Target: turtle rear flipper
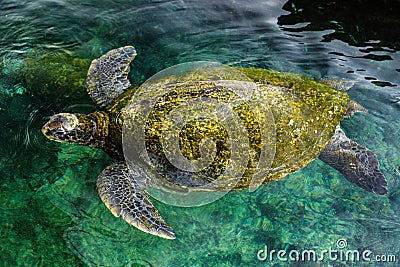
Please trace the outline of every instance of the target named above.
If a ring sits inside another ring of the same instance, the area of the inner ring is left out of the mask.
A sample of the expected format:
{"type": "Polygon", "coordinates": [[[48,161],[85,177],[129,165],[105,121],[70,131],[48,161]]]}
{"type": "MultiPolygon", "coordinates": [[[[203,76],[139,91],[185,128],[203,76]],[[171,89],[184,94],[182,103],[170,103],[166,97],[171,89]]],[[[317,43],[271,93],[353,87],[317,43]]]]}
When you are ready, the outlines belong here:
{"type": "Polygon", "coordinates": [[[105,107],[109,104],[131,86],[128,77],[130,69],[129,63],[136,57],[136,51],[134,47],[130,46],[126,46],[120,48],[109,51],[109,52],[97,59],[93,60],[87,74],[86,84],[88,93],[93,100],[100,107],[105,107]]]}
{"type": "Polygon", "coordinates": [[[378,160],[375,154],[364,146],[360,145],[348,138],[338,125],[334,136],[330,142],[320,154],[319,159],[332,166],[345,176],[346,179],[360,187],[368,191],[381,195],[387,194],[387,183],[382,173],[379,168],[378,160]]]}
{"type": "Polygon", "coordinates": [[[144,188],[137,182],[140,177],[137,177],[130,171],[125,163],[121,162],[110,165],[99,175],[97,183],[97,189],[102,200],[107,207],[116,217],[120,217],[130,224],[145,232],[165,238],[170,239],[175,239],[175,234],[173,229],[165,223],[154,206],[144,188]]]}

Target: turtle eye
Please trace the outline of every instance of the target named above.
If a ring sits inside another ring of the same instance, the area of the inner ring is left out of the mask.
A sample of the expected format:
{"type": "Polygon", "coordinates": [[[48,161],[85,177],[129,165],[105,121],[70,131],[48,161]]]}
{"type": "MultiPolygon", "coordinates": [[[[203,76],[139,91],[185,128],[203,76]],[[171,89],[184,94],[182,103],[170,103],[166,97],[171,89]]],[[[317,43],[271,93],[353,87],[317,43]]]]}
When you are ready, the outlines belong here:
{"type": "Polygon", "coordinates": [[[55,118],[50,120],[45,126],[47,126],[48,129],[52,131],[59,131],[61,129],[65,129],[65,127],[64,125],[68,122],[64,119],[66,118],[62,118],[58,116],[55,118]]]}

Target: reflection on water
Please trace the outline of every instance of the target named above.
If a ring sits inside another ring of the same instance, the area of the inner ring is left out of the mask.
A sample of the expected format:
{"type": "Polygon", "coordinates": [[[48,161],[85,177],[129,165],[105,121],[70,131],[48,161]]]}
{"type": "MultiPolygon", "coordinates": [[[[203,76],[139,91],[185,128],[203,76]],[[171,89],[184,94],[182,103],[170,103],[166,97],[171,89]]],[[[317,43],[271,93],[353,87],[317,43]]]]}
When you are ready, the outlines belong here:
{"type": "MultiPolygon", "coordinates": [[[[396,1],[394,2],[382,1],[378,2],[374,1],[349,1],[345,4],[337,2],[321,1],[322,0],[310,1],[287,1],[282,8],[291,13],[280,16],[278,19],[278,25],[294,25],[306,22],[306,24],[296,29],[284,29],[290,32],[298,32],[300,36],[302,31],[318,31],[330,29],[334,31],[324,36],[323,42],[327,42],[333,40],[341,40],[353,46],[362,48],[372,44],[373,47],[365,49],[367,51],[385,51],[390,52],[399,51],[400,47],[397,25],[399,23],[398,10],[400,10],[400,3],[396,1]]],[[[390,55],[385,55],[387,56],[374,58],[374,60],[391,59],[390,55]]]]}
{"type": "MultiPolygon", "coordinates": [[[[388,5],[374,1],[351,1],[345,5],[323,1],[190,1],[105,1],[17,1],[5,0],[0,3],[0,113],[0,135],[1,215],[1,245],[0,261],[9,266],[198,266],[247,266],[267,264],[258,262],[256,253],[266,245],[274,249],[330,249],[339,238],[346,238],[349,249],[369,249],[376,254],[396,254],[399,261],[400,225],[400,145],[399,38],[398,17],[400,9],[397,3],[388,5]],[[112,216],[100,201],[95,189],[96,176],[113,161],[102,152],[94,149],[56,144],[47,140],[40,134],[40,128],[50,115],[63,111],[86,112],[93,109],[93,104],[85,94],[84,81],[89,61],[112,48],[130,44],[136,47],[139,55],[132,65],[131,76],[132,83],[140,82],[162,69],[178,63],[200,60],[210,60],[235,65],[260,67],[301,73],[314,78],[344,78],[357,81],[348,94],[369,110],[369,114],[359,114],[341,124],[351,138],[366,145],[377,154],[389,185],[389,195],[382,197],[370,194],[350,184],[334,170],[316,160],[303,170],[275,183],[263,187],[252,193],[246,191],[232,192],[215,203],[197,208],[179,208],[156,203],[157,207],[178,233],[176,241],[164,240],[143,233],[112,216]]],[[[310,266],[307,261],[298,266],[310,266]]]]}

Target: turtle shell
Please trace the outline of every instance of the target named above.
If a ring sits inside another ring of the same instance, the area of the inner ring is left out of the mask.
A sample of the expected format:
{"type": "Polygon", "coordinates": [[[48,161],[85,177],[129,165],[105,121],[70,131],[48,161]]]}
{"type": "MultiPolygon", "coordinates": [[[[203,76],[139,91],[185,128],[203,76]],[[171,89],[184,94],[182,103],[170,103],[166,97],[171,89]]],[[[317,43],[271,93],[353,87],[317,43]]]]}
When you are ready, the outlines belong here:
{"type": "Polygon", "coordinates": [[[111,141],[124,148],[124,155],[127,162],[141,162],[158,182],[168,186],[200,191],[242,189],[278,180],[290,173],[300,170],[317,157],[330,140],[349,105],[350,100],[346,92],[339,91],[300,75],[255,68],[236,68],[208,62],[195,62],[182,64],[165,70],[155,75],[140,86],[129,89],[107,108],[110,118],[109,132],[111,141]]]}

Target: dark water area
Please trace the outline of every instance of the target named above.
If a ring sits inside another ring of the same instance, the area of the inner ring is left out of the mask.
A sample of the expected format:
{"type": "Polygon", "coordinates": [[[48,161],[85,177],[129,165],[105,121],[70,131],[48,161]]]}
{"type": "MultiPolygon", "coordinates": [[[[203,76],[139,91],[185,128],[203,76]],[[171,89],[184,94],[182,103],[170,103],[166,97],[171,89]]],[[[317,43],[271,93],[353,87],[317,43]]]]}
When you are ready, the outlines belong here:
{"type": "Polygon", "coordinates": [[[115,1],[23,1],[0,0],[0,173],[1,221],[0,266],[400,266],[400,16],[400,1],[348,1],[344,4],[331,1],[184,1],[119,0],[115,1]],[[302,74],[314,79],[346,79],[354,81],[354,85],[348,92],[352,99],[363,105],[370,112],[356,115],[341,124],[348,136],[375,152],[388,183],[388,195],[377,196],[352,185],[332,168],[316,160],[300,171],[251,192],[247,190],[231,192],[218,201],[197,208],[182,208],[154,202],[160,212],[177,233],[177,240],[166,240],[141,232],[111,214],[97,195],[96,180],[99,173],[114,160],[98,149],[56,143],[46,139],[39,130],[52,114],[63,112],[90,112],[97,109],[85,91],[85,77],[91,61],[112,49],[127,45],[134,45],[138,54],[131,66],[130,79],[133,84],[141,83],[160,70],[179,63],[203,60],[216,61],[234,66],[265,68],[302,74]],[[269,249],[292,251],[337,249],[337,240],[346,240],[346,249],[361,251],[371,250],[373,255],[394,256],[395,262],[338,261],[326,259],[322,262],[265,260],[257,260],[257,252],[267,245],[269,249]]]}

